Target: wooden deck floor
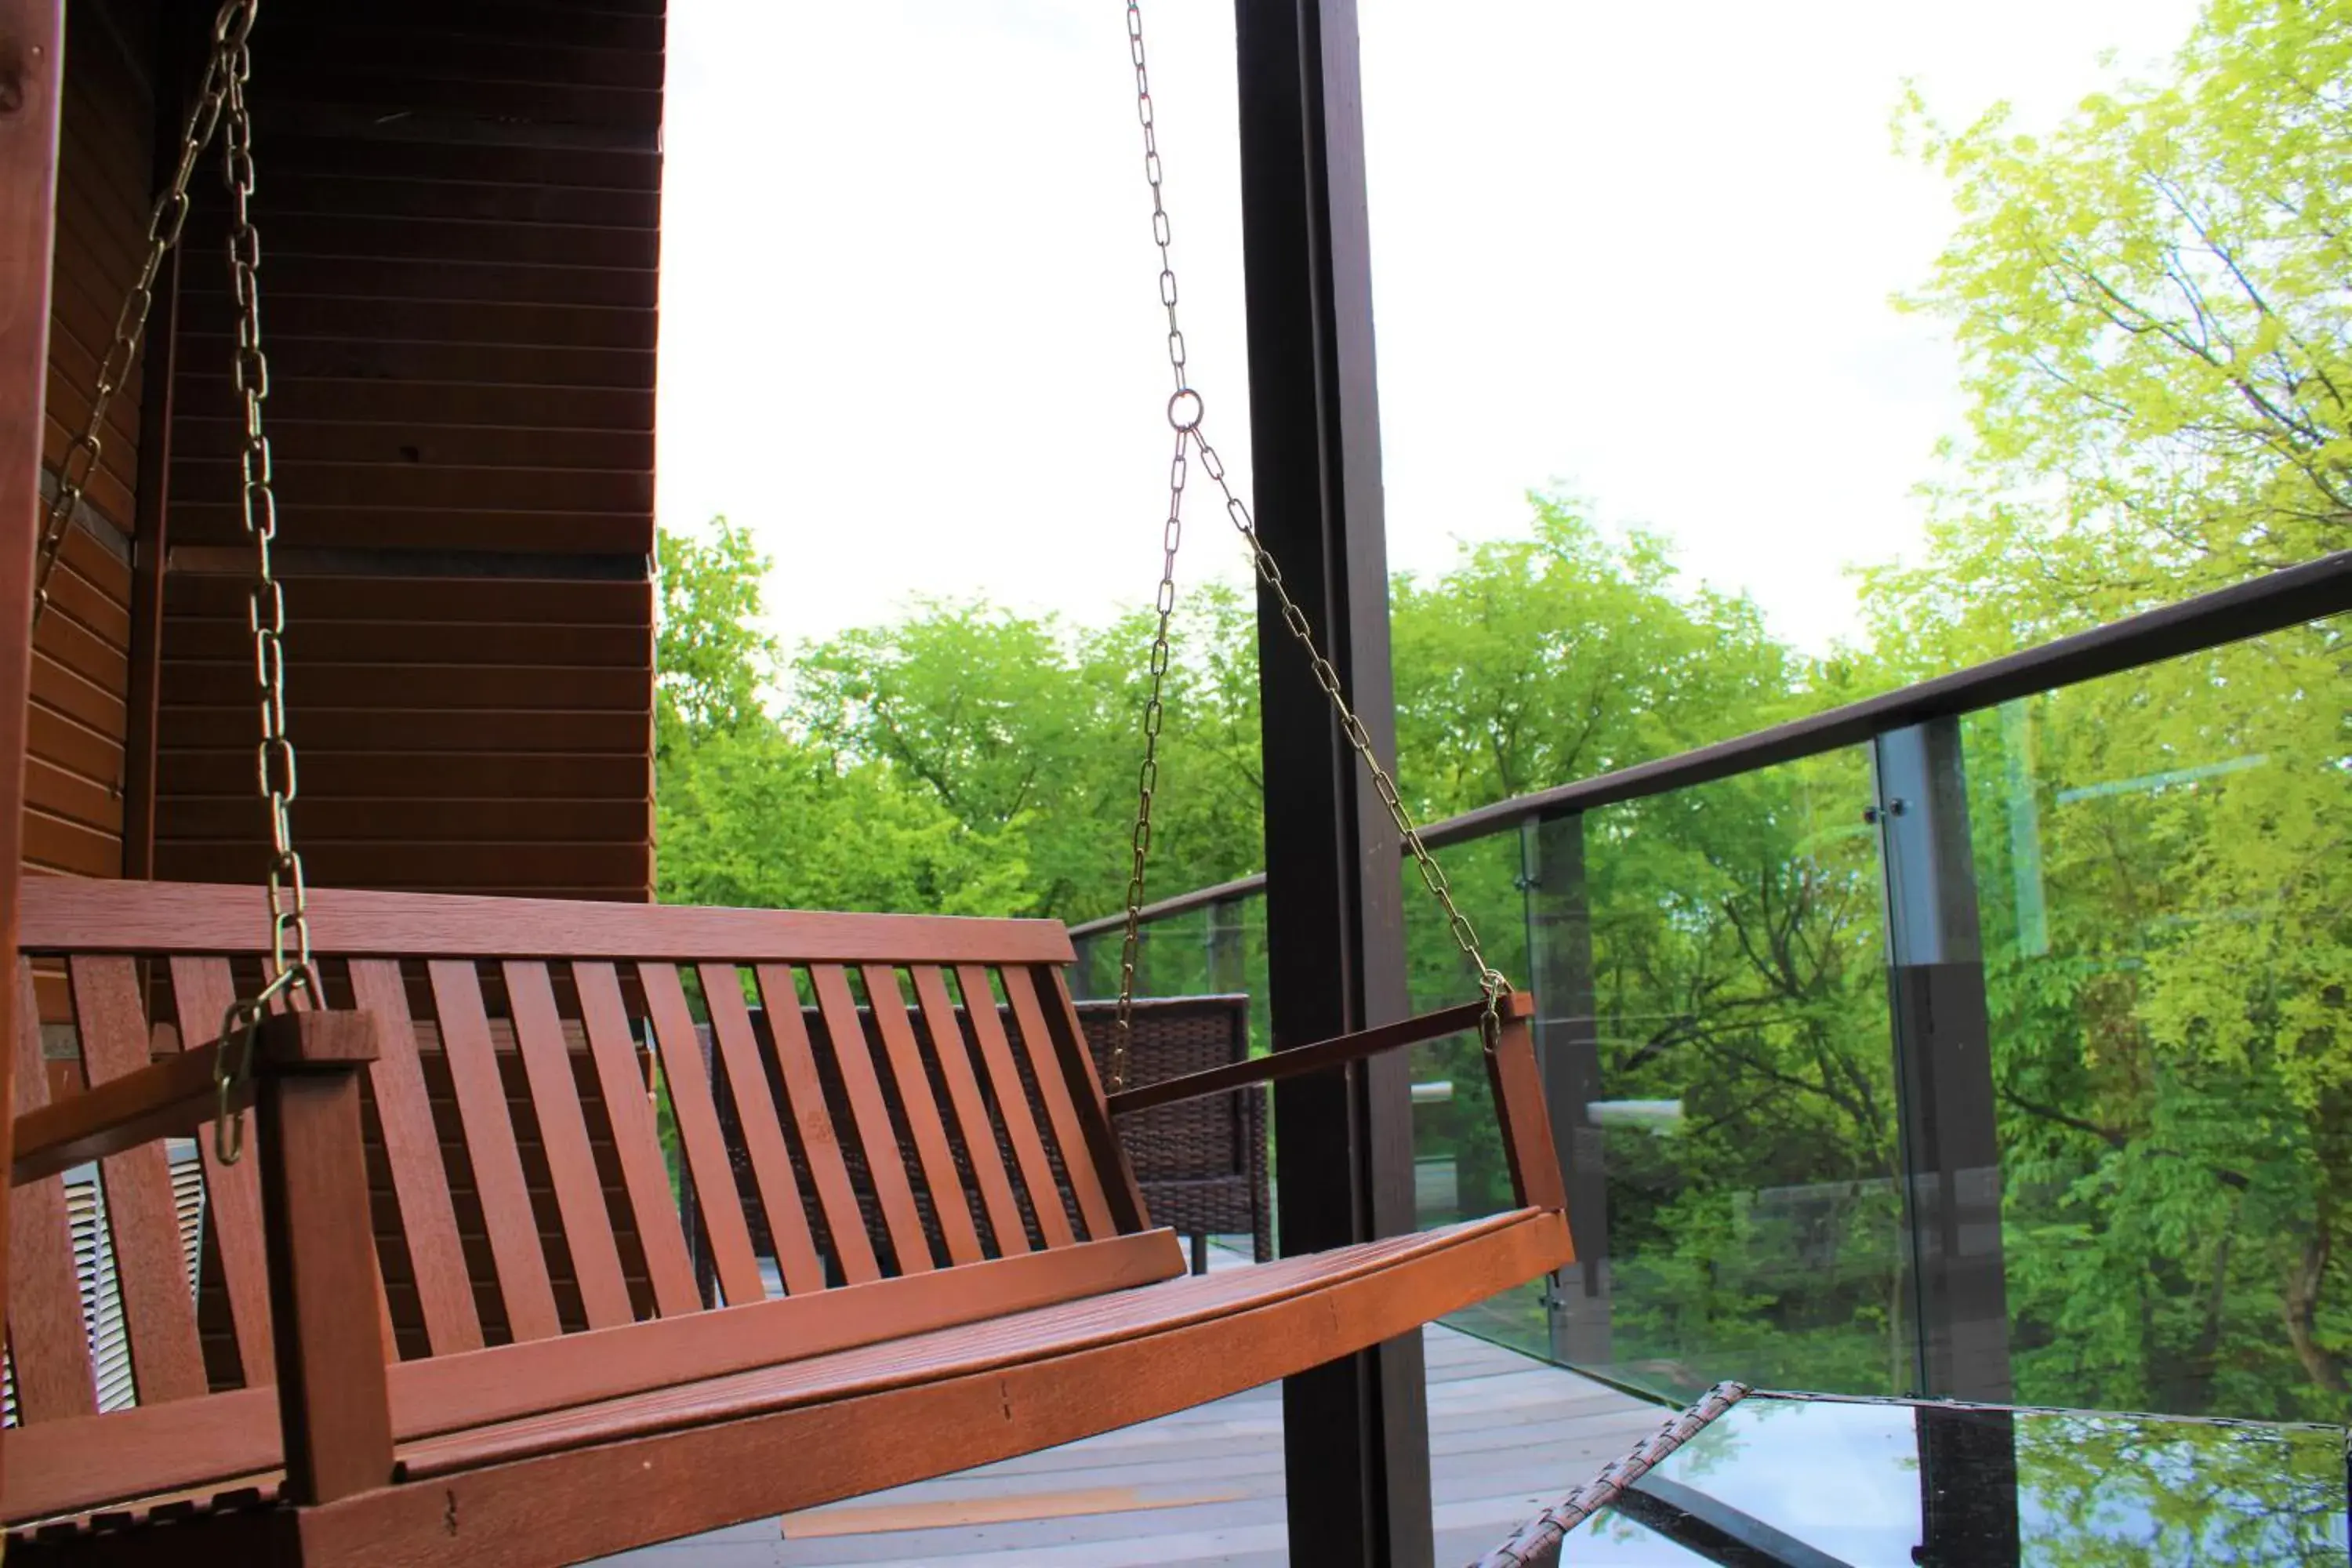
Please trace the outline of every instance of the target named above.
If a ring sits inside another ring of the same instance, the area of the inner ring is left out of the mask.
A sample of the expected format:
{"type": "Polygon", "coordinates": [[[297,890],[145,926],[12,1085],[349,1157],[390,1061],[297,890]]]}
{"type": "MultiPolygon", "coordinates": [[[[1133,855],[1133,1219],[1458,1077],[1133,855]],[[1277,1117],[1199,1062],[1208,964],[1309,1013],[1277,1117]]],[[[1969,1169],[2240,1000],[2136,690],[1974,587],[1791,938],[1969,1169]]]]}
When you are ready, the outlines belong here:
{"type": "MultiPolygon", "coordinates": [[[[918,1564],[953,1568],[1059,1568],[1168,1563],[1265,1568],[1286,1563],[1279,1387],[1269,1385],[1120,1431],[877,1495],[609,1558],[610,1568],[908,1568],[918,1564]]],[[[1438,1563],[1469,1563],[1525,1519],[1628,1448],[1670,1413],[1605,1386],[1441,1325],[1424,1330],[1438,1563]]]]}

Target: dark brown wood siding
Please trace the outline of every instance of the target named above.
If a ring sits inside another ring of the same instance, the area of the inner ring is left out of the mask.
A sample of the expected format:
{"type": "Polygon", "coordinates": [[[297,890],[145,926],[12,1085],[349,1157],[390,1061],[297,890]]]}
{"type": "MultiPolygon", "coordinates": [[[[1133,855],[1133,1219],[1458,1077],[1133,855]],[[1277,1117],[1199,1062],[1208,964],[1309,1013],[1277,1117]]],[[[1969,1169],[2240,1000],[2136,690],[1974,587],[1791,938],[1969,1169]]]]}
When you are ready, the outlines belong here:
{"type": "MultiPolygon", "coordinates": [[[[101,433],[102,453],[50,583],[51,603],[36,636],[26,762],[26,861],[34,868],[90,876],[118,876],[122,865],[123,789],[131,595],[129,540],[136,531],[142,375],[136,367],[112,403],[101,433]]],[[[89,415],[101,363],[111,343],[121,303],[143,258],[154,132],[148,70],[154,52],[154,7],[130,0],[77,0],[68,9],[43,459],[51,484],[89,415]]]]}
{"type": "MultiPolygon", "coordinates": [[[[314,883],[644,900],[650,897],[654,413],[664,20],[660,5],[361,0],[266,10],[255,37],[254,89],[272,437],[286,592],[290,730],[302,763],[295,827],[314,883]]],[[[241,428],[227,372],[235,319],[222,250],[226,223],[214,180],[190,225],[174,390],[156,810],[156,874],[177,879],[257,879],[265,817],[254,795],[257,728],[236,460],[241,428]]]]}

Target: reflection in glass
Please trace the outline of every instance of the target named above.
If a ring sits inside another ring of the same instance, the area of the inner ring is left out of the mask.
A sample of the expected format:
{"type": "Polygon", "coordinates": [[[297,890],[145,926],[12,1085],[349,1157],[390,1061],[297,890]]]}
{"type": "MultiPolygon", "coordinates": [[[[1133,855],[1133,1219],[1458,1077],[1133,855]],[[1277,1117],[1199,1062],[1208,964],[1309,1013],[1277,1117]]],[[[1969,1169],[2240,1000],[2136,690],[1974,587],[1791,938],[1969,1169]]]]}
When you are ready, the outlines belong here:
{"type": "Polygon", "coordinates": [[[2016,1396],[2037,1404],[2338,1421],[2352,1415],[2352,1283],[2340,1268],[2352,1209],[2352,773],[2346,767],[2341,624],[2321,623],[2087,683],[1970,718],[1965,726],[2005,1192],[2005,1260],[2016,1396]]]}
{"type": "Polygon", "coordinates": [[[1570,1532],[1561,1561],[1577,1563],[1664,1564],[1733,1561],[1843,1563],[1855,1568],[2027,1563],[2056,1568],[2120,1565],[2291,1564],[2336,1568],[2347,1563],[2344,1432],[2338,1428],[1752,1395],[1712,1424],[1637,1484],[1636,1492],[1570,1532]],[[1769,1558],[1725,1556],[1724,1536],[1772,1551],[1769,1558]]]}
{"type": "MultiPolygon", "coordinates": [[[[1862,816],[1872,795],[1868,760],[1857,748],[1450,848],[1442,857],[1455,890],[1505,968],[1534,985],[1583,1262],[1555,1300],[1517,1292],[1455,1319],[1457,1326],[1679,1399],[1723,1379],[1867,1394],[1909,1391],[1914,1363],[1875,837],[1862,816]]],[[[1451,1098],[1415,1110],[1424,1224],[1506,1199],[1475,1040],[1415,1076],[1445,1079],[1451,1098]]],[[[1407,901],[1416,1006],[1460,999],[1471,980],[1438,920],[1407,901]]]]}

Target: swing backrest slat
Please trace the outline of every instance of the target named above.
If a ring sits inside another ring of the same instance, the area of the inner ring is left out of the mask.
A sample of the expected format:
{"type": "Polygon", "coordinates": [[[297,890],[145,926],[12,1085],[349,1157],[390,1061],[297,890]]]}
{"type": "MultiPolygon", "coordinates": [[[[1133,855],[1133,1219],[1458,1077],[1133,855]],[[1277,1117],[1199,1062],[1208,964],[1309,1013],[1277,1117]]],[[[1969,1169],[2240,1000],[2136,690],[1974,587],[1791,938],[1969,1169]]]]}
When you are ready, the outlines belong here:
{"type": "MultiPolygon", "coordinates": [[[[97,1413],[94,1371],[79,1283],[69,1215],[61,1176],[49,1176],[15,1189],[10,1206],[9,1341],[16,1398],[22,1420],[43,1421],[97,1413]]],[[[31,963],[22,963],[19,980],[20,1035],[14,1047],[16,1105],[19,1115],[42,1108],[50,1098],[31,963]]]]}
{"type": "MultiPolygon", "coordinates": [[[[169,1163],[163,1146],[150,1142],[100,1162],[108,1233],[115,1260],[133,1375],[143,1401],[151,1404],[196,1396],[206,1391],[206,1379],[169,1163]]],[[[125,956],[77,954],[68,959],[68,980],[79,1025],[84,1074],[92,1088],[149,1065],[152,1036],[142,1008],[134,963],[125,956]]]]}

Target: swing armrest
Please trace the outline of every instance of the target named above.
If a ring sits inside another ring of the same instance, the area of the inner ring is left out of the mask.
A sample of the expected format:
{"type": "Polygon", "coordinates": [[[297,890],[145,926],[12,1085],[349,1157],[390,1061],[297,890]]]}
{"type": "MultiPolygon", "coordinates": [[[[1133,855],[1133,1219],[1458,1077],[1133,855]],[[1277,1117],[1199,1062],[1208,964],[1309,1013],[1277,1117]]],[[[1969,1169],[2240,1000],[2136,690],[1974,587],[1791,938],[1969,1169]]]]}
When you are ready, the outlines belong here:
{"type": "MultiPolygon", "coordinates": [[[[362,1077],[379,1056],[377,1016],[366,1012],[314,1010],[267,1016],[254,1035],[250,1069],[231,1100],[231,1109],[253,1108],[257,1124],[247,1151],[262,1212],[285,1475],[279,1497],[297,1505],[320,1505],[388,1484],[394,1466],[386,1374],[387,1321],[383,1319],[362,1142],[362,1077]]],[[[122,1153],[158,1138],[200,1131],[220,1108],[214,1074],[222,1052],[242,1043],[217,1039],[17,1119],[10,1183],[16,1186],[86,1160],[122,1153]]]]}
{"type": "MultiPolygon", "coordinates": [[[[215,1074],[224,1042],[216,1040],[184,1051],[61,1101],[28,1111],[15,1121],[9,1186],[18,1187],[85,1162],[114,1155],[160,1138],[197,1135],[221,1110],[215,1074]]],[[[253,1070],[233,1093],[229,1109],[240,1112],[253,1105],[257,1075],[360,1067],[375,1058],[376,1044],[372,1017],[347,1013],[313,1012],[273,1017],[265,1023],[255,1043],[253,1070]]]]}
{"type": "MultiPolygon", "coordinates": [[[[1121,1090],[1108,1097],[1108,1109],[1114,1117],[1257,1084],[1314,1073],[1393,1049],[1478,1029],[1486,1005],[1481,1000],[1254,1058],[1121,1090]]],[[[1516,992],[1502,997],[1499,1009],[1506,1027],[1524,1024],[1532,1015],[1532,998],[1516,992]]]]}
{"type": "MultiPolygon", "coordinates": [[[[1481,1000],[1237,1063],[1121,1090],[1108,1097],[1107,1107],[1114,1117],[1238,1089],[1321,1071],[1399,1047],[1478,1029],[1486,1007],[1481,1000]]],[[[1564,1185],[1531,1041],[1532,997],[1515,992],[1500,999],[1500,1037],[1486,1060],[1504,1149],[1517,1200],[1522,1206],[1565,1210],[1564,1185]]]]}

